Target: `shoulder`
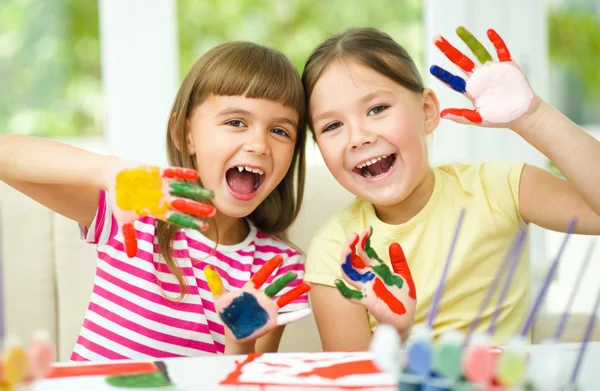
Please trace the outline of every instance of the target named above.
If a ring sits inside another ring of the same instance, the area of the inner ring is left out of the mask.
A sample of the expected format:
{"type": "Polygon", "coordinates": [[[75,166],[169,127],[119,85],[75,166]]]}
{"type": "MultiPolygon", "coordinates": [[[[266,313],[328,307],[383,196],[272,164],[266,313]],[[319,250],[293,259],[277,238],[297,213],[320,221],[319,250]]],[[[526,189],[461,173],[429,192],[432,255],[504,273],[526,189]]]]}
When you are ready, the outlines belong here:
{"type": "Polygon", "coordinates": [[[486,161],[473,164],[460,163],[456,162],[443,165],[435,168],[435,169],[444,183],[455,183],[467,190],[481,186],[488,188],[503,187],[513,187],[519,183],[521,174],[525,163],[514,161],[486,161]]]}

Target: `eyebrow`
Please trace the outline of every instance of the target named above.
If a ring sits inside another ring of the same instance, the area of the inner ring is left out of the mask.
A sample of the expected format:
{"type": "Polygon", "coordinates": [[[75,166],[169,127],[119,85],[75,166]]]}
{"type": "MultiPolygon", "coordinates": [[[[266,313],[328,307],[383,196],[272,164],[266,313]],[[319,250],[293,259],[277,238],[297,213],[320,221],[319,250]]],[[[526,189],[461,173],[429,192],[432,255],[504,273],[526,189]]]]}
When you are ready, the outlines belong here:
{"type": "MultiPolygon", "coordinates": [[[[254,117],[253,113],[249,111],[243,109],[237,108],[228,108],[219,112],[216,116],[238,115],[249,117],[254,117]]],[[[282,117],[274,118],[274,122],[286,123],[296,128],[298,127],[298,123],[290,118],[282,117]]]]}

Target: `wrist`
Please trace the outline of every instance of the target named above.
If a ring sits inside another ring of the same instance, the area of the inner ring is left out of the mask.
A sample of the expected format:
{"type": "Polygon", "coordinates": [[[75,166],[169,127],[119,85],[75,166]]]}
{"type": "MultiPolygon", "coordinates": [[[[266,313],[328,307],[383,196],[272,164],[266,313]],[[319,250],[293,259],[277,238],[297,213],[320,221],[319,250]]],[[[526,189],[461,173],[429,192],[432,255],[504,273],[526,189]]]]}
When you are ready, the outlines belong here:
{"type": "Polygon", "coordinates": [[[232,355],[240,355],[254,353],[256,349],[256,340],[241,343],[236,340],[232,338],[227,338],[225,346],[225,354],[232,355]]]}
{"type": "Polygon", "coordinates": [[[528,113],[527,113],[520,119],[516,121],[512,124],[510,124],[509,128],[518,134],[522,136],[526,134],[536,130],[544,117],[546,117],[551,108],[551,106],[535,95],[534,97],[535,102],[532,103],[532,106],[528,113]]]}

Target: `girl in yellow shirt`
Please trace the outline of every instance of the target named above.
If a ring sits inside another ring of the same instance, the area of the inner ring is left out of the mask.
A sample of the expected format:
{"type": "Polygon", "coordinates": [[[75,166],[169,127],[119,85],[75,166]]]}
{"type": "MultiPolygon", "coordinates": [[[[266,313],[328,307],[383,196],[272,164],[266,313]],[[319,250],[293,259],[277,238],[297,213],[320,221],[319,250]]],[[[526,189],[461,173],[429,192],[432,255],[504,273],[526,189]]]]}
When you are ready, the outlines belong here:
{"type": "MultiPolygon", "coordinates": [[[[355,202],[330,218],[315,234],[308,251],[305,280],[313,283],[311,302],[325,350],[366,350],[377,321],[388,322],[390,317],[377,300],[358,300],[340,280],[360,262],[355,250],[375,254],[391,269],[388,250],[395,241],[402,246],[416,286],[416,308],[404,306],[410,322],[399,323],[400,332],[405,335],[413,324],[424,323],[435,293],[453,232],[462,207],[466,212],[433,327],[435,336],[449,329],[467,330],[513,239],[523,224],[533,223],[548,229],[564,232],[573,216],[578,219],[575,234],[600,234],[600,143],[535,94],[501,38],[492,29],[487,33],[496,50],[498,61],[494,60],[482,44],[461,27],[457,31],[480,61],[478,65],[441,37],[434,43],[465,73],[463,78],[434,65],[430,70],[436,77],[471,101],[475,109],[440,109],[437,97],[431,89],[425,88],[414,63],[406,51],[386,34],[374,29],[351,29],[322,43],[308,59],[302,78],[309,101],[309,123],[326,164],[338,182],[357,197],[355,202]],[[429,165],[426,138],[438,126],[440,118],[490,128],[509,128],[551,159],[567,179],[561,179],[541,169],[517,162],[454,163],[434,168],[429,165]],[[356,234],[371,226],[373,236],[363,235],[359,246],[356,234]],[[337,289],[356,299],[347,301],[337,289]]],[[[523,256],[517,266],[513,281],[496,320],[494,343],[501,344],[518,331],[529,309],[529,274],[527,257],[523,256]]],[[[496,306],[493,300],[484,311],[480,327],[485,328],[496,306]]],[[[361,274],[358,278],[372,281],[369,274],[361,274]]],[[[406,275],[393,274],[407,281],[406,275]]]]}

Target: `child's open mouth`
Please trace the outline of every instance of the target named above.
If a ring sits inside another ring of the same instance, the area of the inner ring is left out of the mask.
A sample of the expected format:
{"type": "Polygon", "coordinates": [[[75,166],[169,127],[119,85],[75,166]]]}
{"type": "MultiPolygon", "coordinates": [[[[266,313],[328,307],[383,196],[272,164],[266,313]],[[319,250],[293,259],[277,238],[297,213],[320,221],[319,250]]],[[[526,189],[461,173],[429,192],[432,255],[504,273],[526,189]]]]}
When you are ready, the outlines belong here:
{"type": "Polygon", "coordinates": [[[356,173],[367,179],[372,178],[376,178],[385,174],[393,167],[397,157],[395,153],[374,158],[369,161],[360,164],[356,166],[352,171],[356,173]]]}
{"type": "Polygon", "coordinates": [[[235,198],[241,200],[250,200],[255,195],[265,179],[265,174],[263,170],[246,166],[235,166],[226,171],[226,181],[231,194],[235,198]]]}

